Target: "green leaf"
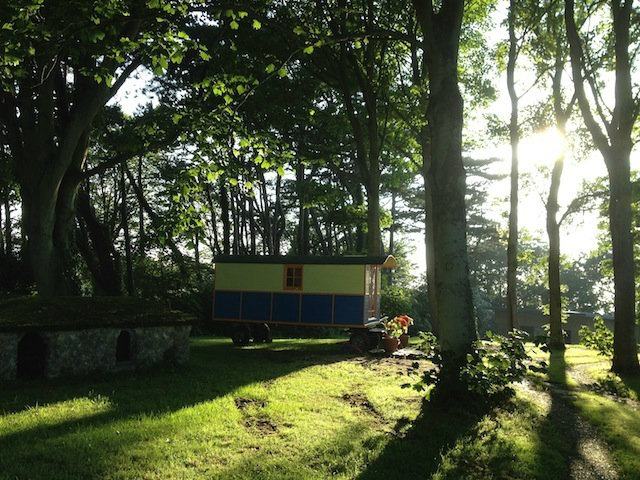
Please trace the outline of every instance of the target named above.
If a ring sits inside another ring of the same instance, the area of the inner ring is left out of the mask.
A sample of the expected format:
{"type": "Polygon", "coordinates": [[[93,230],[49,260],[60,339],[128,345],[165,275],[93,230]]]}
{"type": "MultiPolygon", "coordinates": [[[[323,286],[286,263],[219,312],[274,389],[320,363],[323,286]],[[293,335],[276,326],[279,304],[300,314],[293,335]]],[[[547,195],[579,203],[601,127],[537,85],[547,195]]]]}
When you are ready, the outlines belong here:
{"type": "Polygon", "coordinates": [[[314,50],[314,47],[311,45],[310,45],[303,49],[303,52],[306,54],[312,54],[314,50]]]}
{"type": "Polygon", "coordinates": [[[296,26],[293,30],[294,34],[299,35],[305,34],[304,33],[304,29],[302,27],[298,26],[296,26]]]}
{"type": "Polygon", "coordinates": [[[257,21],[259,20],[254,19],[252,23],[252,26],[254,30],[259,30],[261,27],[261,22],[257,21]]]}
{"type": "Polygon", "coordinates": [[[200,57],[205,61],[207,61],[211,59],[212,57],[206,52],[201,50],[199,53],[200,57]]]}
{"type": "Polygon", "coordinates": [[[241,11],[239,12],[238,13],[238,17],[241,19],[247,17],[248,13],[245,11],[241,11]]]}
{"type": "Polygon", "coordinates": [[[245,185],[248,190],[251,190],[253,187],[253,183],[249,181],[247,181],[246,180],[245,185]]]}
{"type": "Polygon", "coordinates": [[[242,95],[246,90],[245,86],[243,85],[238,85],[236,88],[238,94],[242,95]]]}
{"type": "Polygon", "coordinates": [[[285,172],[283,167],[278,167],[277,172],[279,176],[284,176],[285,172]]]}
{"type": "Polygon", "coordinates": [[[272,63],[265,68],[265,72],[269,74],[275,71],[275,65],[272,63]]]}
{"type": "Polygon", "coordinates": [[[239,26],[238,22],[234,20],[230,23],[230,28],[233,30],[238,30],[239,26]]]}
{"type": "Polygon", "coordinates": [[[286,77],[288,72],[286,68],[283,67],[279,69],[277,73],[282,79],[282,77],[286,77]]]}
{"type": "Polygon", "coordinates": [[[229,183],[234,186],[236,186],[238,184],[238,180],[234,178],[230,178],[232,179],[229,179],[229,183]]]}
{"type": "Polygon", "coordinates": [[[224,98],[225,104],[230,104],[233,100],[233,99],[229,94],[225,94],[223,98],[224,98]]]}

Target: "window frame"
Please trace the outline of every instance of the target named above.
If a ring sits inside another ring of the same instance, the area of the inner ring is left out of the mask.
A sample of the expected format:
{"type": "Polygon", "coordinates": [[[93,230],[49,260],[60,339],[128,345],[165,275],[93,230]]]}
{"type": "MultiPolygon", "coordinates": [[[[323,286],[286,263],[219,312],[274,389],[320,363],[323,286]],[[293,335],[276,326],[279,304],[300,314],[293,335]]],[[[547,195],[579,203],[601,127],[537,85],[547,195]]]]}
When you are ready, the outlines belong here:
{"type": "Polygon", "coordinates": [[[303,287],[304,270],[304,266],[300,264],[287,264],[284,266],[283,285],[283,289],[286,290],[301,291],[303,287]],[[294,279],[293,286],[287,286],[287,280],[289,277],[288,273],[290,269],[294,269],[294,274],[290,277],[294,279]],[[300,285],[295,285],[295,281],[297,277],[295,274],[295,269],[300,269],[300,277],[299,275],[300,285]]]}

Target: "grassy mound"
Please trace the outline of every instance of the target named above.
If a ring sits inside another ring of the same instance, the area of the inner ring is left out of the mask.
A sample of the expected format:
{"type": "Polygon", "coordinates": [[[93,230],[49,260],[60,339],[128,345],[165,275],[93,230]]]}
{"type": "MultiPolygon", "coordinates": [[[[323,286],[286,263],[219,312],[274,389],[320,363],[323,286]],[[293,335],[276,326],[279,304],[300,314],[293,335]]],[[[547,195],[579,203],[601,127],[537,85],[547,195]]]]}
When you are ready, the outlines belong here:
{"type": "Polygon", "coordinates": [[[172,310],[159,303],[128,297],[60,297],[52,298],[30,297],[0,298],[0,331],[8,331],[29,328],[60,329],[79,329],[97,327],[154,326],[181,323],[191,323],[193,319],[184,313],[172,310]]]}

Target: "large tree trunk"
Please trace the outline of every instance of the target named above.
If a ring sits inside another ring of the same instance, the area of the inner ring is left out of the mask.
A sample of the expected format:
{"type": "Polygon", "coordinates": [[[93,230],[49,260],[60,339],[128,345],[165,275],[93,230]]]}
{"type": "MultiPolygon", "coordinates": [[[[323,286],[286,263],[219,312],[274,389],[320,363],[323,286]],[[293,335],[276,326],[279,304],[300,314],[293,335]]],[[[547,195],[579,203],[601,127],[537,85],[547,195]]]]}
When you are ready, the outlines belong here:
{"type": "Polygon", "coordinates": [[[629,153],[631,149],[621,149],[611,155],[607,163],[609,174],[610,188],[609,211],[613,259],[615,297],[614,301],[615,311],[613,370],[619,373],[626,372],[637,372],[639,368],[637,349],[635,309],[635,273],[633,249],[631,191],[629,153]]]}
{"type": "Polygon", "coordinates": [[[584,75],[589,76],[593,73],[586,68],[581,39],[575,21],[574,0],[565,0],[565,22],[570,52],[573,77],[577,100],[586,126],[607,167],[610,187],[609,210],[609,219],[612,244],[615,295],[614,303],[615,317],[613,370],[619,373],[640,371],[637,353],[635,306],[635,276],[632,227],[630,167],[630,154],[633,144],[631,137],[639,106],[633,96],[631,76],[631,60],[629,55],[631,6],[632,2],[613,0],[610,4],[613,20],[615,63],[615,105],[609,121],[601,117],[601,121],[607,127],[604,132],[594,115],[584,89],[584,75]]]}
{"type": "Polygon", "coordinates": [[[518,120],[518,97],[515,91],[515,68],[517,56],[515,30],[516,0],[510,0],[510,4],[508,20],[509,28],[509,51],[507,69],[507,83],[511,106],[511,115],[509,128],[511,148],[511,173],[509,227],[507,250],[507,329],[512,330],[518,326],[517,313],[517,266],[518,244],[518,184],[519,180],[518,161],[518,151],[520,135],[518,120]]]}
{"type": "Polygon", "coordinates": [[[439,323],[439,340],[443,353],[447,358],[452,373],[451,380],[457,382],[455,372],[465,361],[466,355],[477,336],[473,312],[466,239],[466,210],[465,203],[466,181],[462,158],[463,101],[458,84],[458,45],[464,5],[462,0],[444,0],[436,15],[430,2],[413,0],[424,37],[425,53],[429,74],[429,105],[427,113],[430,136],[430,154],[433,183],[432,188],[434,258],[435,268],[435,289],[439,323]]]}

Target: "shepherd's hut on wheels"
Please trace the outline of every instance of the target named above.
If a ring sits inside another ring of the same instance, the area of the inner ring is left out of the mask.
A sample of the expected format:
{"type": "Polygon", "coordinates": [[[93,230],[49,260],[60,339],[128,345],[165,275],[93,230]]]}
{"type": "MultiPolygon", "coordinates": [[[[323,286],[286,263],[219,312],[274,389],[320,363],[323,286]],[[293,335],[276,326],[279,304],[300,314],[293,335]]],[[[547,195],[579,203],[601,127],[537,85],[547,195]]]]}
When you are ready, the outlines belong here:
{"type": "Polygon", "coordinates": [[[232,338],[235,344],[248,344],[252,338],[256,341],[270,341],[270,325],[320,326],[351,329],[350,342],[362,350],[375,347],[379,334],[376,330],[380,315],[380,292],[381,268],[394,269],[397,264],[393,256],[246,256],[222,255],[215,258],[215,276],[213,306],[213,321],[234,323],[232,338]]]}

